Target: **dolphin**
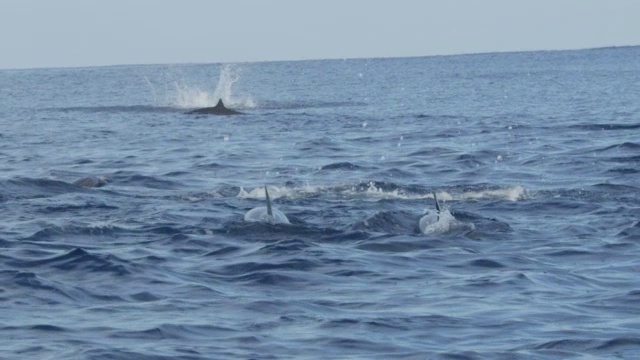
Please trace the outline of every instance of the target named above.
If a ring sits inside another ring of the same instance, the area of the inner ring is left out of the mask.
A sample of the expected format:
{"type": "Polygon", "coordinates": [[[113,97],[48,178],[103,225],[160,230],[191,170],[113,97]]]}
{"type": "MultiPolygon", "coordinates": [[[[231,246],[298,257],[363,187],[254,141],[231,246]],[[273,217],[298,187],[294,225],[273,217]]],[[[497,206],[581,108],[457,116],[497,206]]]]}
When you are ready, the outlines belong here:
{"type": "Polygon", "coordinates": [[[248,222],[262,222],[272,224],[290,224],[289,220],[284,213],[272,206],[270,198],[268,192],[266,184],[265,187],[265,194],[267,203],[267,207],[263,206],[254,208],[248,211],[244,216],[244,220],[248,222]]]}
{"type": "Polygon", "coordinates": [[[468,223],[462,222],[455,218],[448,209],[441,207],[438,200],[435,192],[432,192],[435,204],[435,210],[426,210],[424,214],[420,219],[418,224],[420,232],[424,234],[439,234],[451,231],[459,231],[470,232],[475,229],[475,225],[472,223],[468,223]]]}
{"type": "Polygon", "coordinates": [[[196,114],[217,115],[233,115],[242,114],[241,112],[230,109],[226,107],[220,98],[217,105],[213,107],[208,107],[196,109],[191,111],[187,112],[187,114],[196,114]]]}
{"type": "MultiPolygon", "coordinates": [[[[442,210],[439,203],[435,192],[432,192],[435,203],[435,211],[431,210],[426,210],[426,211],[419,221],[419,228],[422,233],[431,233],[438,229],[438,225],[443,219],[443,215],[445,215],[442,210]]],[[[452,216],[448,213],[449,217],[452,216]]]]}
{"type": "Polygon", "coordinates": [[[107,183],[105,178],[103,177],[89,176],[77,180],[72,184],[82,187],[91,188],[104,186],[107,183]]]}

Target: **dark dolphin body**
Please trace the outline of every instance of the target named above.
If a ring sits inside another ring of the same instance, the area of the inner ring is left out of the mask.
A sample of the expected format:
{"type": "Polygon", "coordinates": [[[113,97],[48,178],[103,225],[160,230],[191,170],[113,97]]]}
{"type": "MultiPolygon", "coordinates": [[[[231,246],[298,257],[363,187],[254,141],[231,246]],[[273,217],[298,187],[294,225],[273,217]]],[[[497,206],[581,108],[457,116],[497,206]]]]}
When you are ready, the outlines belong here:
{"type": "Polygon", "coordinates": [[[244,220],[248,222],[259,222],[272,224],[290,224],[289,220],[284,213],[272,206],[268,191],[266,185],[264,186],[267,205],[266,207],[263,206],[254,208],[249,211],[245,214],[244,220]]]}
{"type": "Polygon", "coordinates": [[[208,107],[197,109],[187,112],[187,114],[196,114],[217,115],[233,115],[242,114],[242,113],[228,108],[224,105],[221,99],[220,99],[215,107],[208,107]]]}
{"type": "Polygon", "coordinates": [[[107,184],[106,180],[103,177],[89,176],[76,180],[73,184],[75,185],[88,188],[101,187],[107,184]]]}

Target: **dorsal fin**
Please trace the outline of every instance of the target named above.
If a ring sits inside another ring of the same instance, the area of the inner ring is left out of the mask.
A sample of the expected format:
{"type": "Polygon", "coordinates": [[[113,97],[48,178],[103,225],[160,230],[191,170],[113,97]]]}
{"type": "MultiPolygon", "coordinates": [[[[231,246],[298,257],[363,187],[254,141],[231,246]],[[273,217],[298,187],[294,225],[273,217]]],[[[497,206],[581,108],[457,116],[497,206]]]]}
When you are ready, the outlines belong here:
{"type": "Polygon", "coordinates": [[[270,220],[273,221],[273,214],[271,201],[268,192],[266,184],[265,186],[265,193],[267,204],[267,213],[270,220]]]}
{"type": "Polygon", "coordinates": [[[218,108],[226,108],[222,100],[223,99],[219,99],[219,100],[215,107],[218,108]]]}
{"type": "Polygon", "coordinates": [[[432,191],[433,197],[434,197],[435,205],[438,215],[441,211],[441,210],[435,191],[432,191]]]}

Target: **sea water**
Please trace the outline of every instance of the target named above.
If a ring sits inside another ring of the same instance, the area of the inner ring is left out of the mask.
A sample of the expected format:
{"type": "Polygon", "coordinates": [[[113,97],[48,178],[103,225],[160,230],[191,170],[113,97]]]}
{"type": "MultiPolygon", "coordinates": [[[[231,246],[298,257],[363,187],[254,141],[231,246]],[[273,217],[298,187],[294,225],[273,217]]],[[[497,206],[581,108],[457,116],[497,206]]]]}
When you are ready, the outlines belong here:
{"type": "Polygon", "coordinates": [[[13,70],[0,71],[0,359],[336,359],[345,358],[420,359],[639,358],[640,346],[640,47],[571,51],[504,53],[435,57],[220,64],[153,65],[13,70]],[[273,204],[290,218],[290,225],[243,222],[245,212],[265,204],[264,185],[268,185],[273,204]],[[435,210],[433,191],[457,225],[423,235],[417,224],[425,210],[435,210]],[[214,106],[219,98],[242,116],[206,116],[185,114],[196,107],[214,106]],[[101,187],[85,187],[73,183],[87,177],[104,181],[101,187]]]}

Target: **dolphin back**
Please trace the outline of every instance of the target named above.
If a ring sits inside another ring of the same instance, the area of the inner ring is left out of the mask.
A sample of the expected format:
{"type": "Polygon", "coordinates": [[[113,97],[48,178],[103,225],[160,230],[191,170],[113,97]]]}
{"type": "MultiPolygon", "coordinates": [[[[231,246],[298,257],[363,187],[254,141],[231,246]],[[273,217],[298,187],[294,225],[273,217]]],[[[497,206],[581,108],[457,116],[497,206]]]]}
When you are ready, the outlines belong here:
{"type": "Polygon", "coordinates": [[[273,206],[266,186],[265,187],[265,194],[267,205],[254,208],[247,212],[244,217],[244,220],[248,222],[259,222],[273,224],[290,224],[290,223],[287,217],[284,213],[273,206]]]}
{"type": "Polygon", "coordinates": [[[191,111],[187,112],[187,114],[198,114],[219,115],[231,115],[242,114],[241,112],[230,109],[225,106],[220,98],[218,102],[215,107],[208,107],[196,109],[191,111]]]}

